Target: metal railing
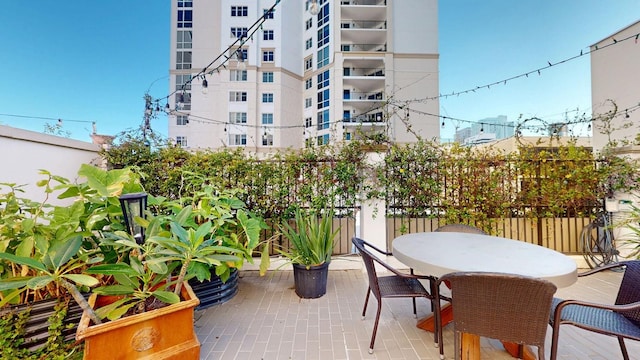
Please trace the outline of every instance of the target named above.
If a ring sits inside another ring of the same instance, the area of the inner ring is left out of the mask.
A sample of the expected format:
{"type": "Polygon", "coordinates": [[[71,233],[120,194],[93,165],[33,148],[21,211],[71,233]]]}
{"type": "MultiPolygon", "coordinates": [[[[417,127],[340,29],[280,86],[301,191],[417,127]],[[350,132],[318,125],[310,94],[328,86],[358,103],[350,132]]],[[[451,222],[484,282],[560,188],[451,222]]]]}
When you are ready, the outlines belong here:
{"type": "Polygon", "coordinates": [[[346,52],[387,52],[387,47],[386,43],[384,44],[341,44],[341,51],[346,52]]]}

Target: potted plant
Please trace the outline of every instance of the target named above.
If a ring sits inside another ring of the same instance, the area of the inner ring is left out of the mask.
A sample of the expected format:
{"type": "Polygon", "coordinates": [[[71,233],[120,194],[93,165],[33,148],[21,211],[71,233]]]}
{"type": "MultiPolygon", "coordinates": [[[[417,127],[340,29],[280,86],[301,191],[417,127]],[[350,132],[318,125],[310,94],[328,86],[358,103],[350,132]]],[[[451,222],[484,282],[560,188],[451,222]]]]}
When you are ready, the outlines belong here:
{"type": "MultiPolygon", "coordinates": [[[[137,215],[134,220],[143,228],[144,240],[140,241],[130,234],[120,231],[113,234],[102,243],[117,249],[119,254],[126,254],[115,262],[93,266],[85,272],[113,277],[116,283],[95,289],[90,302],[94,305],[96,295],[107,295],[120,297],[111,303],[95,310],[98,317],[113,320],[102,324],[90,324],[89,316],[83,316],[77,331],[77,339],[85,342],[85,359],[93,359],[150,356],[156,359],[180,358],[178,359],[199,358],[199,343],[193,329],[193,310],[200,302],[187,282],[194,277],[208,279],[211,274],[210,268],[215,267],[223,277],[232,268],[241,267],[259,244],[258,239],[253,233],[259,233],[261,220],[250,218],[242,209],[235,213],[215,216],[211,213],[209,197],[199,195],[195,205],[185,205],[185,200],[168,201],[151,197],[149,204],[158,207],[158,216],[147,211],[147,219],[137,215]],[[242,242],[237,235],[227,239],[218,232],[220,225],[233,219],[238,226],[250,241],[242,242]],[[114,342],[119,343],[119,354],[115,354],[111,346],[114,342]],[[125,313],[134,315],[124,317],[125,313]]],[[[268,267],[268,262],[262,265],[263,271],[268,267]]]]}
{"type": "MultiPolygon", "coordinates": [[[[2,268],[12,270],[3,273],[0,288],[3,304],[33,291],[53,292],[53,297],[63,290],[72,295],[84,310],[76,336],[85,342],[85,359],[118,358],[147,356],[155,358],[199,358],[199,343],[193,329],[193,309],[199,301],[186,282],[192,277],[207,278],[213,265],[223,274],[233,268],[240,267],[259,244],[254,236],[229,236],[230,240],[219,237],[216,230],[221,223],[234,220],[245,233],[254,233],[260,222],[240,210],[230,214],[222,214],[212,211],[206,218],[202,216],[207,200],[200,198],[197,206],[150,196],[149,205],[154,206],[158,216],[149,211],[130,217],[142,233],[124,231],[122,210],[119,203],[119,195],[142,191],[138,176],[128,169],[106,171],[84,164],[78,173],[88,179],[85,183],[73,184],[51,176],[63,184],[54,187],[63,192],[59,197],[74,199],[72,205],[55,207],[42,222],[49,227],[39,230],[39,222],[29,219],[15,222],[10,229],[20,229],[20,233],[10,235],[20,240],[4,241],[0,257],[2,268]],[[95,308],[100,296],[116,296],[109,304],[95,308]],[[98,285],[88,302],[80,292],[98,285]],[[112,331],[122,331],[124,335],[112,335],[112,331]]],[[[47,194],[54,191],[47,185],[47,194]]]]}
{"type": "MultiPolygon", "coordinates": [[[[89,309],[85,296],[90,287],[98,284],[100,280],[92,276],[82,273],[90,264],[104,260],[103,253],[93,246],[96,240],[96,230],[110,222],[109,217],[114,211],[107,198],[96,196],[87,184],[72,184],[69,180],[52,174],[42,169],[39,174],[46,176],[36,184],[44,189],[45,199],[41,202],[19,197],[21,187],[14,184],[1,184],[10,191],[0,194],[0,308],[3,318],[17,317],[22,325],[14,330],[22,335],[10,345],[20,344],[11,349],[4,345],[0,351],[0,358],[12,352],[26,356],[49,357],[67,356],[77,350],[72,341],[81,308],[89,309]],[[75,199],[68,205],[51,205],[50,200],[57,191],[59,199],[75,199]],[[57,327],[52,327],[52,319],[58,322],[57,327]],[[39,316],[28,316],[31,311],[39,316]]],[[[113,171],[106,184],[107,178],[90,178],[94,185],[101,188],[113,187],[121,191],[131,179],[127,171],[113,171]]],[[[93,167],[87,165],[80,168],[79,175],[90,174],[93,167]]],[[[6,331],[4,327],[0,331],[6,331]]]]}
{"type": "Polygon", "coordinates": [[[328,269],[334,247],[334,240],[340,229],[333,231],[332,227],[333,219],[333,211],[328,210],[321,213],[312,212],[304,215],[301,210],[296,209],[293,227],[288,221],[281,224],[280,231],[289,242],[290,248],[286,250],[278,250],[293,265],[295,289],[296,294],[302,298],[317,298],[323,296],[326,292],[328,269]]]}

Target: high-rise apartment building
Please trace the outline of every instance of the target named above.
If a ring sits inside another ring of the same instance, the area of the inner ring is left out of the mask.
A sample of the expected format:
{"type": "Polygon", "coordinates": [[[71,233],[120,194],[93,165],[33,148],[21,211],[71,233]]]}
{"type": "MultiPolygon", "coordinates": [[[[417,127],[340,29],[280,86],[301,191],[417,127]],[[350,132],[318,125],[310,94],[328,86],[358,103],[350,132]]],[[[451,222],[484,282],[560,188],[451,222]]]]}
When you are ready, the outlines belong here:
{"type": "Polygon", "coordinates": [[[172,0],[171,57],[169,106],[174,109],[169,116],[169,136],[186,148],[244,147],[252,151],[266,152],[276,148],[293,148],[351,140],[364,134],[384,134],[394,142],[414,142],[417,136],[428,139],[439,137],[437,0],[220,0],[172,0]]]}

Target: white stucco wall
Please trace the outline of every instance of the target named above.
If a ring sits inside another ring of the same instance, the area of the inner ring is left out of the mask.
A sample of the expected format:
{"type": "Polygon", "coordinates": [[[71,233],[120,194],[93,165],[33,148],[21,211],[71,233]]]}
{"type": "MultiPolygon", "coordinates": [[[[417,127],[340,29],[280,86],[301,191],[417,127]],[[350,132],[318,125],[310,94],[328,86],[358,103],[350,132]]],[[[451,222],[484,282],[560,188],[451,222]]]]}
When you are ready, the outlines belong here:
{"type": "MultiPolygon", "coordinates": [[[[77,173],[82,163],[99,164],[101,160],[99,156],[99,146],[91,143],[4,126],[0,126],[0,150],[2,154],[0,158],[0,183],[27,184],[24,188],[25,192],[21,197],[27,198],[38,201],[44,200],[45,196],[43,190],[35,185],[37,181],[44,179],[39,173],[40,169],[46,170],[55,175],[61,176],[73,181],[77,178],[77,173]]],[[[56,204],[62,203],[54,200],[49,203],[56,204]]],[[[1,187],[0,191],[5,192],[7,188],[1,187]]]]}
{"type": "MultiPolygon", "coordinates": [[[[594,118],[614,109],[612,101],[617,105],[618,111],[613,121],[614,127],[619,128],[624,123],[634,124],[629,128],[615,131],[611,136],[611,140],[618,141],[625,140],[632,141],[640,131],[640,111],[637,111],[640,100],[638,93],[638,84],[640,84],[640,71],[637,70],[640,63],[640,52],[634,36],[640,32],[640,21],[639,21],[592,45],[591,64],[592,99],[592,110],[594,118]],[[631,38],[624,41],[618,41],[629,37],[631,38]],[[615,39],[619,42],[612,45],[615,39]],[[625,109],[632,109],[632,111],[625,111],[625,109]],[[599,50],[594,50],[597,46],[599,50]]],[[[599,131],[597,121],[592,124],[593,132],[593,144],[594,150],[601,150],[608,142],[608,136],[599,131]]]]}

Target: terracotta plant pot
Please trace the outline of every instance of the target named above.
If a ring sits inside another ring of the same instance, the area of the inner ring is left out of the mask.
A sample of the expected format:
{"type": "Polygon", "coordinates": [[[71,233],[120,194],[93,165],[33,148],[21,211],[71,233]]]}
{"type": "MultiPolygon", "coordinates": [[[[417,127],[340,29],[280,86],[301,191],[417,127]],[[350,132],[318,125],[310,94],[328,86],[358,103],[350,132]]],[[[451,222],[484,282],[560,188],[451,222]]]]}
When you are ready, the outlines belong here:
{"type": "MultiPolygon", "coordinates": [[[[98,360],[125,359],[199,359],[200,351],[200,345],[194,330],[194,320],[193,315],[194,309],[200,302],[189,285],[185,282],[182,289],[182,295],[183,301],[162,308],[96,325],[92,325],[88,316],[83,314],[76,333],[76,339],[80,341],[84,340],[84,359],[98,360]]],[[[90,306],[94,306],[97,296],[93,294],[89,299],[90,306]]]]}

